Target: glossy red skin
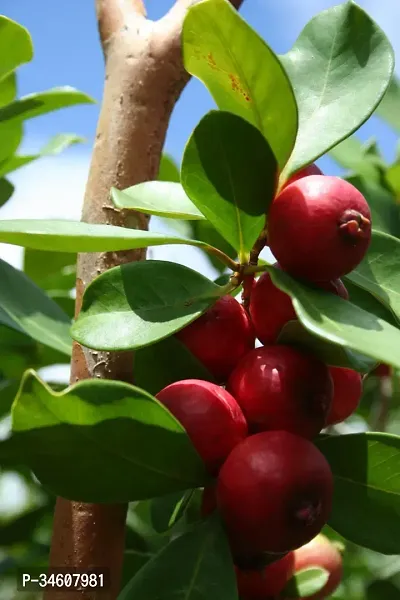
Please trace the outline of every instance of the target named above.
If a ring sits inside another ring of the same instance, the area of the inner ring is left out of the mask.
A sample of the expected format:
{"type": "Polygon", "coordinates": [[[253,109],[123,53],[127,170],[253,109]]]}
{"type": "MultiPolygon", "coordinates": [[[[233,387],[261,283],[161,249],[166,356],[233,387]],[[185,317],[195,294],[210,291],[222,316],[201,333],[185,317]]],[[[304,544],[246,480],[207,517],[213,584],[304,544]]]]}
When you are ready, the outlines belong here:
{"type": "Polygon", "coordinates": [[[343,421],[349,417],[357,408],[362,395],[362,378],[360,374],[350,369],[338,367],[330,367],[329,370],[332,378],[334,390],[333,399],[327,421],[327,425],[335,424],[343,421]]]}
{"type": "Polygon", "coordinates": [[[200,380],[185,380],[171,384],[159,392],[156,397],[176,418],[183,426],[210,473],[215,474],[233,448],[248,435],[247,424],[240,408],[236,401],[226,390],[215,384],[200,380]]]}
{"type": "Polygon", "coordinates": [[[392,371],[391,366],[387,365],[388,364],[380,363],[371,373],[371,375],[381,377],[391,377],[392,371]]]}
{"type": "MultiPolygon", "coordinates": [[[[270,276],[269,272],[265,272],[257,281],[252,290],[249,310],[254,327],[256,336],[263,344],[270,344],[276,342],[283,327],[291,320],[297,320],[297,316],[294,309],[290,296],[285,293],[275,286],[270,276]]],[[[348,300],[349,296],[347,291],[342,281],[339,279],[334,281],[320,282],[319,287],[348,300]]],[[[280,267],[278,263],[273,266],[279,269],[280,267]]]]}
{"type": "Polygon", "coordinates": [[[220,470],[217,483],[217,497],[218,505],[233,551],[239,553],[288,552],[305,544],[317,535],[328,520],[332,505],[333,477],[326,459],[312,443],[300,437],[284,431],[265,432],[248,437],[233,450],[220,470]]]}
{"type": "Polygon", "coordinates": [[[270,430],[285,430],[309,439],[315,438],[325,426],[330,409],[333,395],[333,387],[328,367],[313,356],[289,346],[279,345],[275,346],[266,346],[254,349],[242,359],[228,380],[227,389],[237,401],[243,412],[248,423],[250,431],[255,432],[270,430]]]}
{"type": "Polygon", "coordinates": [[[371,234],[371,215],[367,202],[360,192],[348,182],[336,177],[317,175],[312,175],[300,179],[286,187],[274,200],[270,208],[268,220],[268,237],[270,249],[284,270],[298,278],[316,282],[334,280],[353,270],[362,260],[369,246],[371,234]],[[340,221],[346,209],[358,211],[369,223],[362,236],[351,236],[340,230],[340,221]]]}
{"type": "Polygon", "coordinates": [[[318,166],[314,163],[310,164],[312,165],[309,165],[303,169],[302,169],[293,175],[287,182],[284,187],[286,187],[292,183],[307,176],[314,175],[323,175],[323,173],[318,166]]]}
{"type": "Polygon", "coordinates": [[[283,558],[259,570],[243,570],[235,566],[236,577],[239,596],[241,600],[263,600],[271,596],[273,597],[281,593],[288,581],[294,573],[294,555],[291,551],[283,558]]]}
{"type": "Polygon", "coordinates": [[[329,579],[325,586],[321,591],[314,595],[305,597],[309,600],[321,600],[330,596],[338,587],[342,579],[343,574],[342,557],[339,551],[335,547],[325,536],[320,535],[304,546],[294,551],[294,566],[295,572],[308,568],[317,567],[325,569],[330,573],[329,579]]]}
{"type": "Polygon", "coordinates": [[[240,358],[255,346],[255,336],[253,327],[246,311],[236,299],[228,295],[221,298],[203,315],[176,334],[179,340],[184,343],[194,356],[205,365],[218,382],[225,382],[240,358]]]}

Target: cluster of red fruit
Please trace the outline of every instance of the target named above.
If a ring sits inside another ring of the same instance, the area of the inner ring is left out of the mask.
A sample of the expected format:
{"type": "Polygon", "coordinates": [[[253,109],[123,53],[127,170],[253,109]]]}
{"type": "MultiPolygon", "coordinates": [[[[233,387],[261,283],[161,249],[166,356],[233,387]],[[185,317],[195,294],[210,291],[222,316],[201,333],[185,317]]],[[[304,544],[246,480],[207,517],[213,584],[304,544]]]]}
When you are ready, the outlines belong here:
{"type": "MultiPolygon", "coordinates": [[[[349,369],[330,367],[303,349],[277,343],[279,334],[286,323],[297,318],[290,297],[273,285],[270,274],[264,273],[251,289],[249,313],[231,296],[221,297],[209,311],[176,335],[208,369],[219,384],[198,380],[179,381],[163,389],[157,396],[183,425],[211,474],[217,478],[216,484],[204,491],[203,512],[207,513],[217,508],[225,525],[236,567],[239,595],[244,600],[264,600],[277,597],[294,571],[310,564],[310,552],[301,548],[317,536],[328,519],[332,502],[333,480],[329,465],[312,441],[325,426],[345,420],[357,407],[362,391],[361,375],[349,369]],[[256,337],[264,346],[255,348],[256,337]]],[[[368,247],[371,232],[370,213],[365,199],[352,185],[336,177],[326,177],[313,165],[291,180],[273,202],[269,212],[268,243],[279,263],[274,266],[346,300],[349,296],[340,277],[354,268],[362,259],[368,247]]],[[[325,597],[338,583],[337,573],[318,597],[325,597]]],[[[321,567],[312,551],[311,558],[321,567]]]]}

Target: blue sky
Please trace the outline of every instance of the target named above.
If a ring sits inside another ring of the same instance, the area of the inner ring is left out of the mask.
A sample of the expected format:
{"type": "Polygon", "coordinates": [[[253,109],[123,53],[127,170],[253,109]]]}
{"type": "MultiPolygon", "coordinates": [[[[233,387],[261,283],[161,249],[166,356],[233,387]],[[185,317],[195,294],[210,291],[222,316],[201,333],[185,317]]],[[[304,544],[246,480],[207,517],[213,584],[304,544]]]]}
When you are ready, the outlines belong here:
{"type": "MultiPolygon", "coordinates": [[[[32,34],[35,51],[34,61],[18,70],[20,95],[63,85],[69,85],[82,89],[100,102],[103,82],[103,59],[98,40],[94,7],[94,0],[71,0],[64,2],[49,0],[1,0],[1,12],[26,26],[32,34]]],[[[25,149],[36,150],[52,135],[62,132],[75,132],[87,138],[87,144],[69,150],[60,157],[43,160],[24,169],[13,177],[17,190],[12,200],[0,211],[0,218],[31,217],[51,217],[78,218],[99,109],[99,105],[68,109],[30,121],[26,126],[25,149]]],[[[242,15],[270,45],[277,53],[283,53],[289,49],[308,20],[318,12],[338,2],[329,0],[244,0],[242,15]]],[[[174,112],[167,138],[166,149],[179,161],[185,143],[191,131],[204,113],[215,105],[201,82],[193,80],[187,87],[174,112]]],[[[359,0],[360,4],[376,19],[399,51],[398,28],[400,21],[400,3],[395,0],[359,0]]],[[[388,159],[394,155],[395,137],[392,131],[377,119],[372,119],[358,133],[363,140],[376,135],[388,159]]],[[[149,18],[159,18],[171,5],[173,0],[146,0],[149,18]]],[[[18,265],[20,253],[10,247],[0,246],[0,254],[18,265]]],[[[328,158],[323,158],[319,164],[326,173],[339,174],[337,167],[328,158]]],[[[156,256],[171,258],[168,249],[157,249],[156,256]]]]}

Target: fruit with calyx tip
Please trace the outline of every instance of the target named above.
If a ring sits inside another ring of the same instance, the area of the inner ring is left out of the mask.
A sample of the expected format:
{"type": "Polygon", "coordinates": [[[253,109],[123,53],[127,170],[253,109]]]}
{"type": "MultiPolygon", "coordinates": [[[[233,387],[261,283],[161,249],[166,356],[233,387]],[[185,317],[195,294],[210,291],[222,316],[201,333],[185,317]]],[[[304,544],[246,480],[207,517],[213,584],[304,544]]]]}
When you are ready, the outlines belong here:
{"type": "MultiPolygon", "coordinates": [[[[290,296],[278,288],[273,282],[269,272],[265,272],[257,281],[251,292],[250,305],[249,309],[255,331],[256,337],[264,344],[268,344],[275,343],[283,327],[291,320],[297,320],[297,316],[294,309],[290,296]]],[[[342,281],[338,279],[333,281],[321,282],[318,287],[348,300],[349,296],[347,291],[342,281]]],[[[280,270],[280,265],[276,262],[274,267],[280,270]]]]}
{"type": "Polygon", "coordinates": [[[252,324],[246,311],[234,297],[228,295],[222,297],[204,314],[176,334],[177,337],[190,351],[210,372],[218,382],[225,382],[239,359],[255,346],[255,336],[252,324]]]}
{"type": "Polygon", "coordinates": [[[337,367],[330,367],[329,369],[332,379],[334,392],[331,407],[327,421],[327,425],[332,425],[343,421],[349,417],[357,408],[361,398],[362,392],[362,378],[360,374],[353,370],[347,368],[337,367]]]}
{"type": "Polygon", "coordinates": [[[270,596],[274,597],[281,593],[294,572],[294,556],[292,551],[279,560],[272,563],[261,569],[241,569],[235,566],[236,577],[239,597],[245,600],[264,600],[270,596]]]}
{"type": "Polygon", "coordinates": [[[371,236],[371,214],[365,198],[353,185],[337,177],[318,175],[312,175],[300,179],[289,185],[273,200],[268,217],[268,238],[270,249],[284,270],[298,278],[316,282],[334,280],[353,270],[362,260],[368,248],[371,236]]]}
{"type": "Polygon", "coordinates": [[[314,163],[313,163],[309,165],[308,165],[290,177],[284,187],[285,187],[298,180],[311,175],[323,175],[323,173],[319,167],[314,163]]]}
{"type": "Polygon", "coordinates": [[[330,596],[336,590],[340,583],[343,575],[342,558],[341,554],[335,545],[330,542],[324,535],[320,534],[307,544],[294,551],[294,571],[296,572],[310,568],[322,568],[329,572],[329,578],[324,588],[314,595],[304,597],[308,600],[321,600],[330,596]]]}
{"type": "Polygon", "coordinates": [[[247,425],[243,414],[235,399],[225,390],[217,385],[206,381],[193,379],[176,382],[166,387],[155,396],[169,410],[184,427],[195,448],[202,459],[210,473],[216,473],[233,448],[247,436],[247,425]]]}
{"type": "Polygon", "coordinates": [[[237,401],[245,416],[251,432],[257,432],[269,430],[285,430],[309,439],[315,438],[325,426],[330,409],[333,395],[333,388],[328,366],[313,356],[286,345],[275,345],[253,349],[239,363],[228,380],[227,389],[237,401]]]}
{"type": "Polygon", "coordinates": [[[327,521],[331,510],[333,487],[333,479],[329,464],[317,448],[309,441],[284,431],[273,431],[260,433],[249,437],[235,447],[223,465],[218,476],[217,487],[217,502],[234,554],[253,554],[265,552],[278,553],[290,551],[305,544],[317,535],[327,521]]]}

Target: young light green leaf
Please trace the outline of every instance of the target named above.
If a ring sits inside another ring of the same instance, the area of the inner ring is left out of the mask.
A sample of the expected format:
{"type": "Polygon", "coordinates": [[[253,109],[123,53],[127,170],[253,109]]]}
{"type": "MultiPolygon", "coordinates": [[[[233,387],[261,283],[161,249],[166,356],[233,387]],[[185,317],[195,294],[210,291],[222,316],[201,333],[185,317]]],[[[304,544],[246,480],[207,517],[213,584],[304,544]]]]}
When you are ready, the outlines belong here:
{"type": "Polygon", "coordinates": [[[22,273],[4,261],[0,260],[0,323],[12,329],[26,334],[45,345],[67,354],[71,354],[72,341],[69,333],[70,321],[67,315],[41,290],[22,273]]]}
{"type": "Polygon", "coordinates": [[[206,85],[220,109],[240,116],[256,126],[268,141],[281,169],[284,167],[293,149],[297,131],[297,107],[292,88],[286,73],[274,52],[269,47],[226,0],[206,0],[191,7],[185,19],[183,29],[183,43],[184,63],[187,71],[198,78],[206,85]]]}
{"type": "Polygon", "coordinates": [[[87,95],[71,87],[62,87],[60,88],[54,88],[47,91],[28,95],[14,101],[0,109],[0,122],[11,120],[23,121],[29,119],[66,107],[82,104],[91,104],[95,101],[87,95]]]}
{"type": "Polygon", "coordinates": [[[319,567],[311,567],[309,568],[300,570],[294,574],[287,584],[282,594],[288,600],[292,598],[297,600],[301,598],[308,598],[317,594],[325,587],[330,575],[328,571],[319,567]]]}
{"type": "Polygon", "coordinates": [[[275,194],[277,175],[277,163],[269,145],[257,129],[240,117],[227,112],[211,111],[198,123],[187,144],[183,158],[181,174],[182,185],[187,194],[197,207],[220,233],[237,251],[241,260],[246,260],[253,245],[265,225],[265,214],[275,194]]]}
{"type": "Polygon", "coordinates": [[[158,177],[158,181],[166,181],[180,183],[180,178],[179,169],[172,157],[165,153],[163,153],[161,157],[159,170],[158,177]]]}
{"type": "Polygon", "coordinates": [[[174,597],[180,597],[185,600],[238,600],[237,589],[231,555],[225,533],[217,517],[213,516],[209,520],[199,522],[193,529],[173,540],[142,568],[126,586],[118,596],[118,600],[147,600],[157,598],[157,600],[168,600],[174,597]]]}
{"type": "MultiPolygon", "coordinates": [[[[73,134],[58,134],[49,140],[43,148],[37,154],[29,155],[20,155],[16,154],[8,157],[4,160],[0,161],[0,176],[7,174],[25,166],[38,159],[47,156],[52,156],[57,155],[69,147],[76,144],[82,143],[86,140],[73,134]]],[[[12,121],[12,124],[19,127],[19,124],[12,121]]]]}
{"type": "Polygon", "coordinates": [[[13,101],[16,96],[17,91],[16,78],[16,74],[13,72],[0,81],[0,107],[1,107],[13,101]]]}
{"type": "Polygon", "coordinates": [[[184,244],[198,246],[212,252],[214,250],[206,244],[195,240],[189,240],[180,237],[108,225],[96,224],[90,224],[76,221],[38,220],[2,220],[0,224],[0,242],[18,245],[38,250],[66,252],[100,252],[130,249],[169,244],[184,244]]]}
{"type": "Polygon", "coordinates": [[[400,81],[394,74],[384,97],[377,109],[376,114],[385,121],[398,132],[400,131],[400,115],[399,111],[400,101],[400,81]]]}
{"type": "Polygon", "coordinates": [[[283,176],[284,180],[304,166],[312,162],[359,128],[373,112],[386,92],[392,76],[394,65],[393,49],[384,33],[365,11],[350,0],[321,12],[307,24],[292,49],[281,58],[293,85],[299,110],[299,129],[294,150],[283,176]]]}
{"type": "Polygon", "coordinates": [[[0,14],[0,80],[2,80],[19,66],[30,61],[33,56],[33,49],[31,37],[27,29],[18,23],[0,14]]]}
{"type": "Polygon", "coordinates": [[[139,388],[121,382],[106,380],[87,380],[72,386],[61,392],[54,392],[30,370],[25,376],[12,410],[12,436],[0,449],[0,463],[2,452],[7,451],[7,460],[29,466],[44,487],[65,498],[87,502],[124,502],[149,498],[202,485],[207,479],[204,466],[181,425],[157,400],[139,388]]]}
{"type": "Polygon", "coordinates": [[[185,379],[200,379],[214,382],[213,377],[202,363],[196,359],[190,351],[175,337],[171,336],[166,339],[147,347],[140,349],[135,352],[134,363],[135,381],[138,386],[155,395],[162,389],[172,383],[185,379]]]}
{"type": "Polygon", "coordinates": [[[325,340],[374,359],[400,368],[400,357],[398,351],[400,344],[400,330],[377,316],[362,309],[348,301],[318,289],[309,287],[290,277],[287,273],[270,267],[266,267],[270,273],[273,281],[280,289],[291,296],[296,313],[303,326],[311,333],[325,340]]]}
{"type": "Polygon", "coordinates": [[[182,187],[180,183],[156,181],[150,181],[135,185],[122,191],[112,188],[111,191],[111,196],[115,205],[119,208],[139,211],[147,214],[187,220],[200,220],[205,219],[204,215],[200,212],[187,195],[182,187]]]}
{"type": "Polygon", "coordinates": [[[398,267],[400,263],[400,240],[384,233],[374,231],[372,236],[371,243],[366,256],[359,266],[347,276],[349,280],[368,291],[387,307],[392,310],[397,319],[400,319],[400,272],[398,267]]]}
{"type": "MultiPolygon", "coordinates": [[[[0,124],[0,137],[1,141],[0,150],[0,165],[11,157],[16,151],[21,142],[23,133],[22,127],[21,123],[14,121],[5,121],[0,124]]],[[[5,174],[0,171],[1,175],[5,174]]]]}
{"type": "Polygon", "coordinates": [[[338,436],[324,436],[316,443],[329,462],[334,478],[334,494],[333,507],[329,523],[331,527],[349,541],[383,554],[400,554],[400,474],[399,470],[400,454],[400,437],[378,433],[363,433],[338,436]]]}
{"type": "Polygon", "coordinates": [[[223,289],[195,271],[178,264],[164,261],[147,261],[127,264],[108,270],[92,282],[86,289],[80,314],[72,329],[73,338],[88,348],[107,350],[122,350],[135,349],[150,345],[169,336],[197,318],[223,293],[223,289]]]}

